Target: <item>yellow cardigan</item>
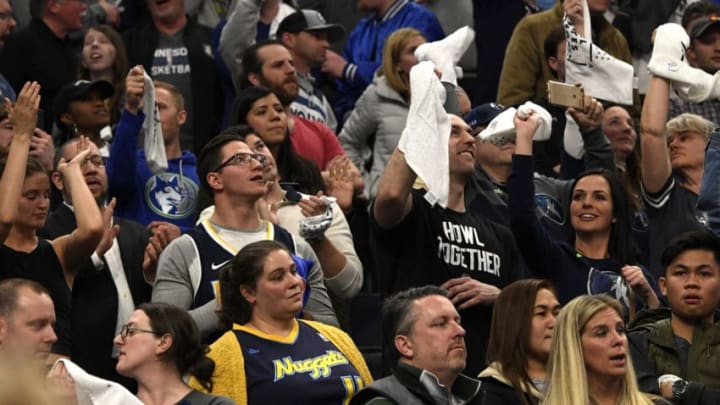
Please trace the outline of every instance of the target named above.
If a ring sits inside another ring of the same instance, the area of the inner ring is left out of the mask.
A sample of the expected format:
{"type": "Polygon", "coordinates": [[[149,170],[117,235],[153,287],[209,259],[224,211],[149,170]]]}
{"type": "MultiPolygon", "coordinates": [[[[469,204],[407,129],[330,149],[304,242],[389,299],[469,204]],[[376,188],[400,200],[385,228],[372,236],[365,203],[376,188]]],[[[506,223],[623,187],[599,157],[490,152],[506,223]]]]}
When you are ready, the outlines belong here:
{"type": "MultiPolygon", "coordinates": [[[[202,387],[194,377],[190,377],[190,386],[199,391],[229,397],[239,405],[247,404],[246,374],[243,354],[239,343],[233,331],[228,331],[210,346],[209,357],[215,361],[216,366],[212,377],[213,389],[210,393],[202,387]]],[[[364,387],[372,384],[372,378],[363,357],[350,337],[343,331],[335,327],[314,321],[298,320],[313,328],[329,339],[332,344],[337,347],[356,369],[364,382],[364,387]]]]}

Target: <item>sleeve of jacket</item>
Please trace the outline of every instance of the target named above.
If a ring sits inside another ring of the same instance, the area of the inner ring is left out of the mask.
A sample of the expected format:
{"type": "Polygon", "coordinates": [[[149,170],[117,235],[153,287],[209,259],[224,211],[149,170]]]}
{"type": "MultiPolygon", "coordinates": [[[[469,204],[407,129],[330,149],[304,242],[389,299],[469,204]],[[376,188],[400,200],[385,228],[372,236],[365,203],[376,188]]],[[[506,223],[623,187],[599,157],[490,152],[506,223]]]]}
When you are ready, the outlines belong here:
{"type": "Polygon", "coordinates": [[[706,212],[708,216],[710,229],[717,235],[720,235],[720,132],[716,131],[712,133],[705,154],[705,161],[700,192],[698,199],[697,206],[698,210],[706,212]]]}
{"type": "Polygon", "coordinates": [[[333,203],[333,220],[325,235],[328,240],[332,243],[337,250],[341,252],[346,259],[345,267],[336,275],[332,279],[325,278],[326,287],[343,298],[349,299],[355,296],[362,286],[363,282],[363,266],[355,250],[351,231],[347,221],[340,207],[335,203],[333,203]]]}
{"type": "Polygon", "coordinates": [[[505,106],[514,106],[535,98],[535,82],[541,74],[541,68],[542,58],[536,46],[532,40],[533,33],[530,26],[526,23],[526,19],[522,19],[517,25],[507,46],[499,83],[497,101],[505,106]]]}
{"type": "MultiPolygon", "coordinates": [[[[241,67],[242,57],[245,50],[255,43],[255,39],[257,34],[257,23],[259,19],[260,7],[263,0],[239,0],[234,11],[230,15],[226,24],[222,31],[219,46],[219,50],[223,60],[230,71],[231,77],[233,81],[237,81],[241,72],[241,67]]],[[[239,83],[235,83],[236,88],[239,83]]]]}
{"type": "Polygon", "coordinates": [[[376,132],[378,124],[378,113],[376,110],[379,104],[379,99],[376,86],[372,83],[358,100],[348,119],[345,123],[339,136],[339,140],[347,155],[355,165],[357,167],[364,172],[363,150],[367,147],[367,140],[372,134],[376,132]]]}
{"type": "Polygon", "coordinates": [[[310,270],[307,279],[308,284],[311,289],[309,298],[305,308],[314,320],[334,326],[339,326],[339,324],[330,299],[328,295],[326,286],[324,282],[323,275],[319,260],[312,249],[307,242],[300,238],[294,238],[296,247],[295,251],[300,256],[308,260],[312,260],[314,264],[310,270]]]}
{"type": "Polygon", "coordinates": [[[117,198],[117,202],[121,206],[137,192],[136,180],[137,178],[137,150],[138,138],[141,127],[145,117],[144,113],[140,111],[136,116],[125,110],[123,110],[121,118],[116,128],[115,135],[110,151],[110,156],[106,164],[106,168],[108,179],[108,187],[109,195],[117,198]]]}
{"type": "Polygon", "coordinates": [[[563,254],[558,246],[547,233],[540,223],[535,214],[534,203],[533,162],[531,156],[514,155],[512,159],[512,171],[507,183],[508,197],[508,207],[511,219],[511,229],[518,245],[518,249],[522,254],[529,269],[537,277],[544,277],[553,279],[553,272],[556,268],[556,256],[563,254]]]}
{"type": "Polygon", "coordinates": [[[26,46],[33,46],[33,44],[24,44],[18,34],[8,38],[0,55],[0,71],[13,88],[17,94],[22,87],[26,79],[25,75],[28,70],[28,65],[31,62],[27,55],[23,56],[26,51],[26,46]]]}
{"type": "Polygon", "coordinates": [[[645,392],[659,395],[659,386],[657,380],[657,375],[652,360],[647,356],[648,348],[648,344],[646,335],[647,331],[642,329],[638,329],[628,334],[628,340],[630,352],[638,383],[639,389],[643,392],[645,392]]]}

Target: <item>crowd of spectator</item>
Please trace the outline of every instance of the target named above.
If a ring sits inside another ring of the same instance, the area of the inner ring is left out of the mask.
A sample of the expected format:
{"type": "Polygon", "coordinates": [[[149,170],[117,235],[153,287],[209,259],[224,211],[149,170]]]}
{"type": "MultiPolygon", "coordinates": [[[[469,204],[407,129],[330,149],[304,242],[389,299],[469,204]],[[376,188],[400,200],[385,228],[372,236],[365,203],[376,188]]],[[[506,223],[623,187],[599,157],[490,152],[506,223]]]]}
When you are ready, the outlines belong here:
{"type": "Polygon", "coordinates": [[[302,404],[558,404],[707,405],[720,402],[720,0],[0,0],[0,403],[211,405],[295,402],[302,404]]]}

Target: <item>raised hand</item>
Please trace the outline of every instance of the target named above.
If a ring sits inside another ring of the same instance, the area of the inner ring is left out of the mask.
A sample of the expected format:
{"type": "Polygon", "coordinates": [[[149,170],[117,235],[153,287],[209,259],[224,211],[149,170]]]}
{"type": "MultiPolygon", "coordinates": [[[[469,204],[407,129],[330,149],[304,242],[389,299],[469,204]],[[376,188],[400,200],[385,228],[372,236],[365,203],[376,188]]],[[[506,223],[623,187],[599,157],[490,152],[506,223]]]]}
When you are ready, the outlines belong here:
{"type": "Polygon", "coordinates": [[[142,100],[145,91],[144,84],[144,68],[140,65],[135,65],[129,72],[126,78],[125,108],[133,114],[137,114],[142,107],[142,100]]]}
{"type": "Polygon", "coordinates": [[[5,101],[11,124],[12,125],[16,136],[24,136],[31,137],[36,126],[39,107],[41,97],[40,94],[40,85],[36,82],[26,82],[18,95],[14,108],[7,99],[5,101]]]}
{"type": "Polygon", "coordinates": [[[592,97],[586,95],[585,97],[583,110],[578,110],[574,108],[569,108],[568,111],[577,124],[582,133],[587,133],[600,127],[604,110],[602,104],[592,97]]]}
{"type": "Polygon", "coordinates": [[[113,213],[116,205],[116,198],[113,197],[102,212],[102,218],[104,226],[104,231],[103,236],[95,251],[98,256],[102,257],[112,246],[114,240],[120,230],[120,226],[117,224],[112,224],[113,213]]]}

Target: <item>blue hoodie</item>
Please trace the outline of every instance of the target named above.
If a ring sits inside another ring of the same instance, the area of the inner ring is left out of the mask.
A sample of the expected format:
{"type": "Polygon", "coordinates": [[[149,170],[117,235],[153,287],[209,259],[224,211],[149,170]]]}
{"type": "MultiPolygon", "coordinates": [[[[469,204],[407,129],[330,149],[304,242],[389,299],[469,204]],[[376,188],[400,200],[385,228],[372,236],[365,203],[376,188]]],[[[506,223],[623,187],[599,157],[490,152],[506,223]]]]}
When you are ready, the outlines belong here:
{"type": "Polygon", "coordinates": [[[137,149],[139,135],[145,116],[141,111],[135,116],[125,109],[118,124],[106,166],[109,186],[108,195],[117,199],[115,215],[147,225],[153,221],[163,221],[175,224],[183,231],[194,227],[199,182],[196,167],[196,157],[192,152],[184,151],[182,157],[168,160],[168,171],[157,174],[153,174],[148,167],[143,149],[137,149]]]}

